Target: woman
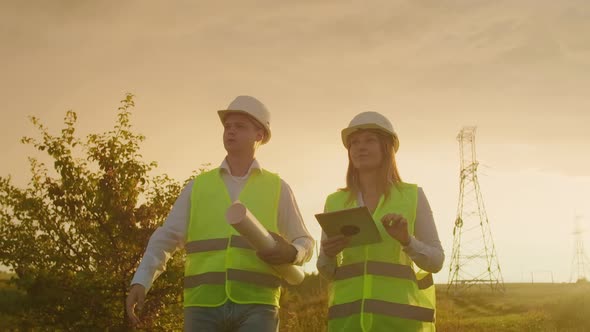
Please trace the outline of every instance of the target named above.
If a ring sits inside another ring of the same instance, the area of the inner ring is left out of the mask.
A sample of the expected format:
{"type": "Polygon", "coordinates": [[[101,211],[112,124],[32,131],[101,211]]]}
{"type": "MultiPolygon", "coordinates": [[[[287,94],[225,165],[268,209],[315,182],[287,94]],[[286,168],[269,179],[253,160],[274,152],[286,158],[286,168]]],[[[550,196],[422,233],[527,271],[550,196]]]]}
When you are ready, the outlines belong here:
{"type": "Polygon", "coordinates": [[[330,288],[328,331],[434,331],[435,305],[434,288],[431,274],[439,271],[442,267],[444,256],[428,202],[421,188],[416,185],[402,182],[394,158],[399,146],[399,140],[388,119],[376,112],[363,112],[354,117],[347,128],[342,130],[342,140],[348,151],[349,162],[346,180],[346,187],[328,196],[325,206],[325,212],[335,211],[365,205],[371,213],[382,238],[381,243],[347,248],[350,238],[342,236],[327,238],[323,233],[320,254],[317,267],[321,274],[332,281],[330,288]],[[418,272],[414,265],[423,270],[418,272]]]}

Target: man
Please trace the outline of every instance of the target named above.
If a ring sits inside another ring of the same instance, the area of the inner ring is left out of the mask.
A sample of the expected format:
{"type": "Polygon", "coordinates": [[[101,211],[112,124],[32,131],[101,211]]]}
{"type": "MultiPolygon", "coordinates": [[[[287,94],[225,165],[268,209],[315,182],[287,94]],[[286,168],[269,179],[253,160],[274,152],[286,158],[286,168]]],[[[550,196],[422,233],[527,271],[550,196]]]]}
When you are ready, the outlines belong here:
{"type": "Polygon", "coordinates": [[[157,229],[151,237],[145,253],[133,279],[126,305],[128,316],[134,325],[140,322],[133,309],[142,306],[146,294],[155,279],[164,271],[167,260],[175,250],[184,246],[187,251],[184,286],[185,331],[278,331],[278,303],[280,296],[280,278],[270,266],[278,264],[301,264],[309,260],[312,254],[314,241],[304,225],[290,187],[277,175],[261,168],[254,155],[259,145],[267,143],[271,137],[269,112],[258,99],[248,96],[239,96],[225,110],[217,111],[224,127],[223,141],[227,156],[219,167],[199,175],[182,190],[163,226],[157,229]],[[225,210],[237,199],[243,202],[264,227],[268,229],[277,241],[277,246],[272,250],[265,252],[255,252],[244,239],[225,221],[225,210]]]}

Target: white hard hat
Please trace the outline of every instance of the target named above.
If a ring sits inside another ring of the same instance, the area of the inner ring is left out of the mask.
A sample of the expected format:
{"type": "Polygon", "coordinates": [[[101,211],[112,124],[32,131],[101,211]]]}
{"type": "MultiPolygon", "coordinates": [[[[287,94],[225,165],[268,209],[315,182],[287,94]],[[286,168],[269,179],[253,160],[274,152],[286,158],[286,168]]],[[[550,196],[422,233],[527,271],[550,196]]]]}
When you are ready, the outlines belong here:
{"type": "Polygon", "coordinates": [[[225,110],[219,110],[218,114],[223,124],[225,116],[231,113],[241,113],[246,114],[252,117],[264,127],[266,134],[262,142],[263,145],[268,142],[271,136],[270,121],[270,114],[264,104],[254,97],[243,95],[245,96],[239,96],[234,99],[225,110]]]}
{"type": "Polygon", "coordinates": [[[341,133],[343,145],[348,149],[348,136],[358,130],[365,129],[375,129],[380,130],[392,136],[393,139],[394,149],[396,153],[399,148],[399,141],[397,136],[390,121],[386,117],[379,113],[375,112],[364,112],[355,116],[350,122],[347,128],[343,129],[341,133]]]}

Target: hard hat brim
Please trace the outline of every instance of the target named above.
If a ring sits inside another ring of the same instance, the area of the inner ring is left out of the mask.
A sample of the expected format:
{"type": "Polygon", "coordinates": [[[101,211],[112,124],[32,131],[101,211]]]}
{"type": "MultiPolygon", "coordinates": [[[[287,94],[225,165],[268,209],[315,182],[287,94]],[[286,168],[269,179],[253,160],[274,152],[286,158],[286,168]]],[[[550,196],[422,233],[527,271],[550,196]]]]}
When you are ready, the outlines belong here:
{"type": "Polygon", "coordinates": [[[224,123],[224,119],[228,114],[232,113],[236,113],[243,114],[247,116],[253,120],[265,129],[266,134],[261,143],[261,144],[265,144],[270,140],[271,136],[271,131],[269,127],[257,120],[257,119],[247,112],[242,110],[231,110],[227,109],[225,110],[218,110],[217,112],[219,117],[222,124],[224,123]]]}
{"type": "Polygon", "coordinates": [[[399,140],[396,134],[378,125],[374,124],[361,124],[363,125],[358,125],[346,128],[341,131],[341,136],[344,147],[348,149],[347,141],[349,136],[353,133],[360,130],[369,129],[373,129],[381,131],[387,134],[392,136],[393,139],[394,151],[397,152],[399,148],[399,140]]]}

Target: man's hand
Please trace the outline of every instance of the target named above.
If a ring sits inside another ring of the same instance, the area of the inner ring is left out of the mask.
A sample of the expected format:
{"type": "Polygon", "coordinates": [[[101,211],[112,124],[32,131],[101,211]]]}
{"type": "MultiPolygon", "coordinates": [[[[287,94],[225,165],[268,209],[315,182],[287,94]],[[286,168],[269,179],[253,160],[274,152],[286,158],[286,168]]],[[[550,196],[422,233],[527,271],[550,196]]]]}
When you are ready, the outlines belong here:
{"type": "Polygon", "coordinates": [[[321,246],[322,251],[326,256],[330,257],[334,257],[340,253],[351,241],[351,237],[347,237],[343,235],[336,235],[338,236],[331,237],[322,241],[321,246]]]}
{"type": "Polygon", "coordinates": [[[139,283],[132,285],[127,297],[126,302],[126,310],[128,317],[134,327],[141,323],[139,319],[135,312],[136,307],[139,312],[142,308],[144,303],[145,297],[145,287],[139,283]]]}
{"type": "Polygon", "coordinates": [[[297,249],[279,234],[272,232],[270,232],[277,244],[273,249],[264,251],[261,250],[257,251],[257,256],[264,261],[269,264],[273,265],[288,264],[292,264],[295,260],[297,253],[297,249]]]}
{"type": "Polygon", "coordinates": [[[406,219],[402,215],[394,214],[386,214],[381,220],[382,223],[385,229],[390,236],[400,242],[403,246],[407,246],[410,242],[410,237],[408,229],[408,224],[406,219]]]}

